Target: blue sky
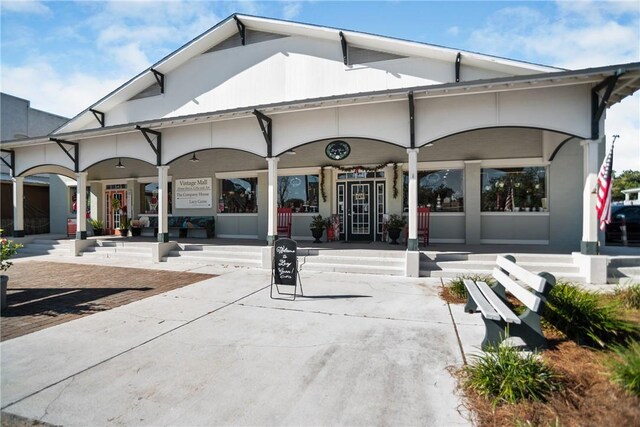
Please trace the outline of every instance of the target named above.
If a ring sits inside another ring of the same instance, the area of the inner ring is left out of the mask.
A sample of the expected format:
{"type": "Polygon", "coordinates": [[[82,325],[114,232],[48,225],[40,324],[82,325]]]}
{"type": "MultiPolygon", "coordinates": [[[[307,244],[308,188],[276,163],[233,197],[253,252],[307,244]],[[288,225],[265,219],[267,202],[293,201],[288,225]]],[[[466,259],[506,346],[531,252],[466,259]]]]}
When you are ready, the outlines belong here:
{"type": "MultiPolygon", "coordinates": [[[[71,117],[150,65],[233,13],[237,12],[341,28],[424,42],[537,63],[573,69],[640,61],[640,1],[541,1],[519,2],[504,1],[442,2],[362,1],[342,2],[320,1],[230,1],[220,2],[198,1],[10,1],[0,0],[1,91],[31,100],[32,107],[71,117]]],[[[606,134],[621,134],[616,146],[614,165],[615,170],[640,169],[640,94],[609,109],[606,134]]]]}

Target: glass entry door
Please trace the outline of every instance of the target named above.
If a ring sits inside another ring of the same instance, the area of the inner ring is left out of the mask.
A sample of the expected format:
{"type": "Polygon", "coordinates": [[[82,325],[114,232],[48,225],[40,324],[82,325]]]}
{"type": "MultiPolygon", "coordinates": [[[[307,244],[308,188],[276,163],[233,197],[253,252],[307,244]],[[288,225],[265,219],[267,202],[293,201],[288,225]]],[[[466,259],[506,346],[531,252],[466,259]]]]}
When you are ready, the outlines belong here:
{"type": "Polygon", "coordinates": [[[119,228],[122,215],[125,214],[126,208],[126,190],[107,190],[105,193],[105,228],[114,230],[119,228]],[[118,203],[113,202],[114,199],[118,199],[118,203]],[[116,210],[116,205],[120,207],[116,210]]]}
{"type": "Polygon", "coordinates": [[[367,241],[371,241],[375,240],[374,235],[375,231],[374,224],[375,215],[374,206],[373,182],[347,182],[347,213],[346,220],[347,226],[346,228],[347,240],[351,241],[356,240],[367,241]]]}

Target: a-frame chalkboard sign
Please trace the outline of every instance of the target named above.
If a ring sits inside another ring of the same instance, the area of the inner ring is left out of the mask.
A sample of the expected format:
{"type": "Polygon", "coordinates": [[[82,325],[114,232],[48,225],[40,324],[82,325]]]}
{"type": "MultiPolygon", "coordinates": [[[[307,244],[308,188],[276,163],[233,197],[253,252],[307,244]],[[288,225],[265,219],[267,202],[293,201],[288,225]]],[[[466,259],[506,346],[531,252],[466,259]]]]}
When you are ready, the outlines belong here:
{"type": "Polygon", "coordinates": [[[276,240],[274,247],[274,257],[272,273],[271,286],[270,295],[272,299],[286,299],[284,298],[274,298],[273,293],[273,288],[275,284],[277,295],[282,295],[293,296],[292,300],[295,300],[298,282],[300,285],[300,295],[304,296],[301,282],[297,266],[297,243],[293,240],[284,238],[276,240]],[[279,285],[289,286],[293,286],[293,293],[288,293],[280,292],[279,285]]]}

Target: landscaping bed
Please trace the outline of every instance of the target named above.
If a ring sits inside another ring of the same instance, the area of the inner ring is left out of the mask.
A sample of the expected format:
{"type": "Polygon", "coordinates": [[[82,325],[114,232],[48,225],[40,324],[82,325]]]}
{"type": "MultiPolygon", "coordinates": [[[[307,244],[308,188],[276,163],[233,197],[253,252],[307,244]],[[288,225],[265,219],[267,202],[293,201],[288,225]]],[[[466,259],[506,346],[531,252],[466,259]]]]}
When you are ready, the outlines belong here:
{"type": "MultiPolygon", "coordinates": [[[[548,378],[527,366],[522,369],[519,362],[505,368],[505,358],[498,363],[491,356],[481,359],[475,356],[469,357],[469,364],[456,372],[466,405],[472,414],[474,423],[480,426],[567,426],[639,425],[640,421],[640,321],[639,285],[632,292],[620,291],[615,294],[597,294],[580,290],[569,284],[560,284],[554,294],[549,295],[543,331],[550,347],[532,358],[531,363],[539,363],[551,372],[548,378]],[[527,381],[534,379],[547,388],[542,397],[515,399],[516,403],[508,403],[512,390],[507,386],[507,394],[487,395],[486,384],[496,388],[512,381],[516,390],[522,385],[525,394],[539,385],[527,381]],[[487,358],[497,368],[506,370],[505,378],[485,366],[474,371],[474,365],[487,362],[487,358]],[[625,362],[616,364],[622,360],[615,349],[626,354],[625,362]]],[[[467,301],[455,280],[451,284],[442,288],[441,297],[451,304],[461,304],[467,301]]]]}

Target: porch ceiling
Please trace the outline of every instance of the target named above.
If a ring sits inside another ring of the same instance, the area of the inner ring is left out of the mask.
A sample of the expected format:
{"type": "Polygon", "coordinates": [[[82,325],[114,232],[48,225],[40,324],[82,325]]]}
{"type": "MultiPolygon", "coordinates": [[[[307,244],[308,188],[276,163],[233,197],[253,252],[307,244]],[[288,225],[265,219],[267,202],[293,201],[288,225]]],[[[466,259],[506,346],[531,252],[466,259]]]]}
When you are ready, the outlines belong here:
{"type": "Polygon", "coordinates": [[[288,168],[321,166],[325,165],[340,166],[376,165],[381,163],[396,162],[402,163],[407,161],[407,154],[405,148],[394,145],[388,143],[369,139],[353,138],[338,138],[349,143],[351,150],[350,154],[346,159],[339,161],[333,161],[326,156],[325,151],[327,144],[336,139],[328,139],[315,142],[294,148],[296,155],[283,154],[279,156],[280,160],[278,164],[278,169],[288,168]]]}
{"type": "Polygon", "coordinates": [[[441,139],[437,141],[431,146],[421,148],[418,154],[418,161],[422,162],[435,161],[472,160],[542,157],[542,130],[526,128],[496,128],[494,129],[484,129],[466,132],[441,139]]]}

